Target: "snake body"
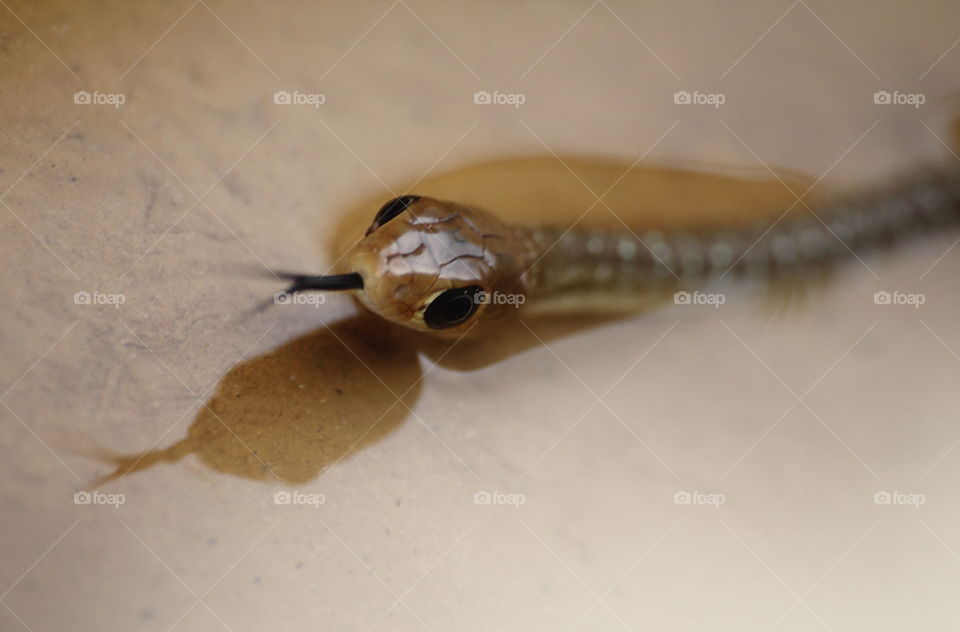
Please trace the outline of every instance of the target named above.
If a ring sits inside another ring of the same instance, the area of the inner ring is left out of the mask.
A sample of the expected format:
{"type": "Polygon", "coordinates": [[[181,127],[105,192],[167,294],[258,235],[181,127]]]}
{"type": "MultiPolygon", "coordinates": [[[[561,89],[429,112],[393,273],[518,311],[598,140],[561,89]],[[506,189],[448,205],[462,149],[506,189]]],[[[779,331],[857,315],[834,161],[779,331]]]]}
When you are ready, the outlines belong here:
{"type": "Polygon", "coordinates": [[[696,233],[688,231],[644,231],[640,229],[592,230],[516,227],[512,231],[526,247],[527,289],[533,302],[575,291],[585,294],[635,292],[656,288],[702,284],[723,277],[769,281],[836,264],[844,260],[894,246],[925,233],[941,231],[960,223],[960,170],[930,172],[868,196],[834,202],[818,208],[803,208],[774,222],[756,224],[734,229],[696,233]]]}
{"type": "Polygon", "coordinates": [[[588,229],[575,226],[514,226],[486,210],[412,194],[393,199],[379,211],[369,229],[349,254],[350,273],[333,277],[296,276],[290,291],[350,289],[364,306],[389,321],[434,334],[456,337],[501,325],[521,310],[604,312],[615,299],[657,296],[677,288],[693,288],[727,277],[769,283],[834,266],[842,261],[894,246],[917,236],[955,228],[960,222],[960,167],[929,171],[865,195],[807,207],[798,198],[799,209],[763,223],[700,232],[653,230],[624,225],[621,229],[588,229]]]}

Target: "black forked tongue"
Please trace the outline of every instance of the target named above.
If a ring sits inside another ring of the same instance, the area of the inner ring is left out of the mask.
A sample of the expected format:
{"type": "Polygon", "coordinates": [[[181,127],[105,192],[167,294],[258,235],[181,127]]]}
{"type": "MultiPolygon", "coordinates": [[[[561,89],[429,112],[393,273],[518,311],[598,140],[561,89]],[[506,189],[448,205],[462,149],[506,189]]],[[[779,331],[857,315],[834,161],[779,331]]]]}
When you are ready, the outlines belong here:
{"type": "Polygon", "coordinates": [[[351,273],[335,275],[308,275],[285,273],[277,273],[277,276],[291,281],[293,283],[283,292],[290,294],[306,291],[332,291],[362,289],[364,285],[361,275],[357,273],[351,273]]]}

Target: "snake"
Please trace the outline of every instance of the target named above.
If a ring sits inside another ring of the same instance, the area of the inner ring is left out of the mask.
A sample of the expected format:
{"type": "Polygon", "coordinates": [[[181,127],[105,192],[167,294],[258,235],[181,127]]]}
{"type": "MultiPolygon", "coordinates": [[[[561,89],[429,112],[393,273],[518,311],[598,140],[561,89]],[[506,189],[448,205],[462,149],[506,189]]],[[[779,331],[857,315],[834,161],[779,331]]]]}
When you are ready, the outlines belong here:
{"type": "Polygon", "coordinates": [[[888,250],[916,238],[960,227],[960,168],[942,167],[904,177],[872,191],[821,203],[805,211],[741,225],[700,230],[653,230],[634,225],[602,229],[549,225],[515,225],[485,209],[410,193],[391,199],[377,211],[369,227],[346,256],[348,272],[330,275],[282,274],[291,284],[281,294],[315,291],[351,291],[360,304],[383,319],[417,331],[443,337],[462,337],[496,329],[522,313],[561,311],[597,312],[624,301],[619,299],[658,296],[680,288],[700,287],[725,279],[770,283],[828,269],[872,252],[888,250]]]}

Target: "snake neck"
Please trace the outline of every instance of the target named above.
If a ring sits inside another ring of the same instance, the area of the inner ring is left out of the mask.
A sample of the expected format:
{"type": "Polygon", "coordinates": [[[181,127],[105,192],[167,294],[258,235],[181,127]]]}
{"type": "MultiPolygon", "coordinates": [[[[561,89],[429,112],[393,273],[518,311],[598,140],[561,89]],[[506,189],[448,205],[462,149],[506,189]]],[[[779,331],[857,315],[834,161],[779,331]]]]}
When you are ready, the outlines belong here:
{"type": "Polygon", "coordinates": [[[734,229],[701,232],[630,229],[595,230],[540,227],[516,227],[514,231],[526,254],[524,278],[529,300],[545,300],[571,293],[591,294],[635,292],[665,292],[680,287],[700,285],[726,277],[769,282],[810,272],[876,251],[888,249],[920,235],[956,228],[960,221],[960,169],[932,171],[869,195],[830,202],[808,210],[799,203],[797,212],[783,214],[780,219],[734,229]]]}

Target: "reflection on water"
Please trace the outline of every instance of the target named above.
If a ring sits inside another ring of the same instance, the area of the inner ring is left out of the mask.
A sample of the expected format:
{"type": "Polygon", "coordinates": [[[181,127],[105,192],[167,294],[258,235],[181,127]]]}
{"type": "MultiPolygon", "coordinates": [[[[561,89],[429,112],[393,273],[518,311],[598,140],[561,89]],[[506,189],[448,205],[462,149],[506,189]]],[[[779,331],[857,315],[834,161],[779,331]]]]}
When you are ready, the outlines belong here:
{"type": "MultiPolygon", "coordinates": [[[[310,481],[335,462],[385,437],[406,419],[423,386],[418,353],[450,370],[474,370],[538,345],[537,336],[546,342],[607,321],[598,317],[527,321],[537,337],[521,326],[499,331],[493,340],[438,341],[394,327],[368,314],[362,314],[287,342],[275,350],[237,364],[222,378],[214,395],[197,414],[185,438],[164,449],[129,455],[100,455],[114,470],[94,483],[101,484],[162,462],[173,462],[192,454],[212,470],[250,479],[296,484],[310,481]]],[[[489,162],[449,172],[417,183],[412,192],[489,208],[516,223],[529,222],[568,225],[580,219],[583,226],[619,225],[613,214],[638,227],[729,225],[765,214],[777,216],[792,204],[794,197],[776,178],[760,179],[653,166],[637,166],[605,160],[533,158],[489,162]],[[594,196],[605,193],[603,205],[594,196]]],[[[378,196],[347,212],[333,239],[334,253],[340,253],[358,238],[385,196],[378,196]]],[[[810,182],[789,174],[780,175],[796,192],[804,191],[810,182]]]]}

